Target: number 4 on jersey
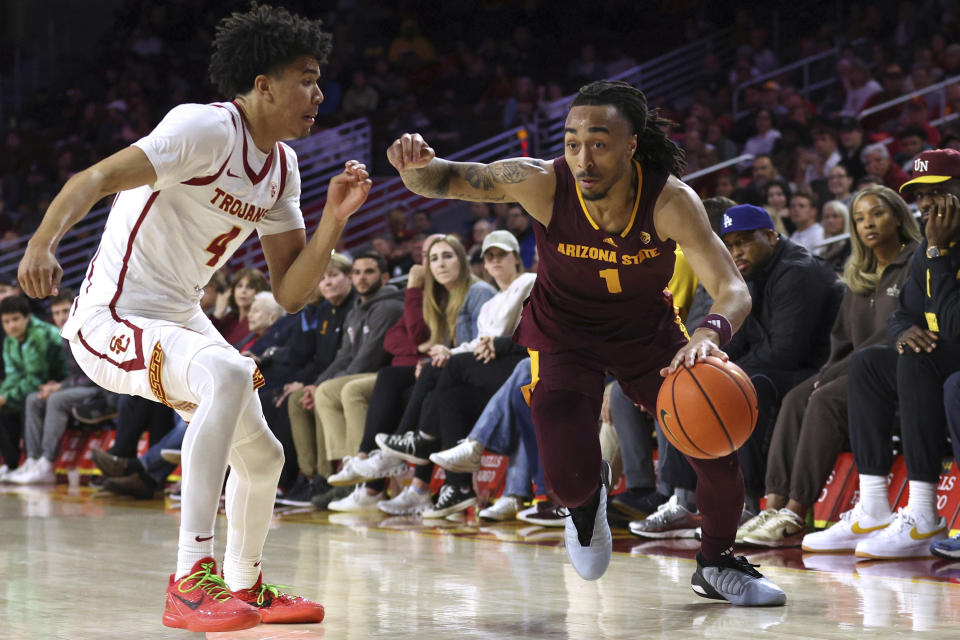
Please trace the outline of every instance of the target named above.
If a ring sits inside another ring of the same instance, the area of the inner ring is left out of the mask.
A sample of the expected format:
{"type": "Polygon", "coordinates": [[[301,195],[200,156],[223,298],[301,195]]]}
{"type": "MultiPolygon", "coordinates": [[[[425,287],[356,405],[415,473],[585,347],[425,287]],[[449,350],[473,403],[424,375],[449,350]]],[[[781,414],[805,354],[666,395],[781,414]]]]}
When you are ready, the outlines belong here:
{"type": "Polygon", "coordinates": [[[240,227],[234,226],[231,230],[214,238],[205,250],[213,254],[213,257],[207,261],[206,265],[212,267],[217,265],[218,261],[222,258],[226,251],[229,243],[238,236],[241,231],[240,227]]]}

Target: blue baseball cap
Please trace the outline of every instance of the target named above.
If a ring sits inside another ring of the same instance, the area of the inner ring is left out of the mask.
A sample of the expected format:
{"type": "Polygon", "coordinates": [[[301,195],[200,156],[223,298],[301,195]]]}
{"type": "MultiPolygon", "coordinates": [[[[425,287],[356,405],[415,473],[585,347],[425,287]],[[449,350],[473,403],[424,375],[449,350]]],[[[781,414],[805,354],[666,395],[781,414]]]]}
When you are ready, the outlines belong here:
{"type": "Polygon", "coordinates": [[[772,218],[763,208],[748,204],[731,207],[724,212],[720,232],[721,236],[729,233],[762,229],[775,230],[772,218]]]}

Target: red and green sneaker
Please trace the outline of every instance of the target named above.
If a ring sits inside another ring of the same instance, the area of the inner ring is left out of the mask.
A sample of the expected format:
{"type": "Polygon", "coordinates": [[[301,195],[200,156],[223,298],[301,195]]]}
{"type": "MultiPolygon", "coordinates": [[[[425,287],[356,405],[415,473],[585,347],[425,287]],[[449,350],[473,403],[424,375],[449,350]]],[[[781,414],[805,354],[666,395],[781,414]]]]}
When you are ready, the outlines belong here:
{"type": "Polygon", "coordinates": [[[324,619],[325,611],[322,605],[298,596],[289,595],[278,590],[284,586],[280,585],[263,584],[261,572],[256,583],[251,588],[231,592],[232,596],[255,608],[259,612],[263,623],[320,623],[324,619]]]}
{"type": "Polygon", "coordinates": [[[208,557],[198,561],[193,566],[190,574],[176,581],[171,574],[166,592],[166,603],[162,621],[165,626],[184,629],[196,632],[241,630],[257,626],[261,621],[260,613],[242,599],[233,596],[223,580],[217,574],[216,560],[208,557]]]}

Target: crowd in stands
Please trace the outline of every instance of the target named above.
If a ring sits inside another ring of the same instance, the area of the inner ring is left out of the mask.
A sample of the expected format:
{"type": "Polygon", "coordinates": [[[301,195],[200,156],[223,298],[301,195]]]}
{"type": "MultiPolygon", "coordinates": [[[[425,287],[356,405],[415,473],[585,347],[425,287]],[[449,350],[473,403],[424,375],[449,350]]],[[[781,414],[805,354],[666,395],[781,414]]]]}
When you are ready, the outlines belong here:
{"type": "MultiPolygon", "coordinates": [[[[703,81],[685,103],[658,105],[680,125],[671,132],[694,171],[749,153],[754,157],[694,180],[711,222],[750,286],[754,310],[726,350],[758,389],[759,417],[755,433],[739,453],[748,494],[737,544],[851,552],[877,558],[925,555],[931,551],[960,557],[960,540],[947,540],[947,525],[936,511],[936,485],[943,456],[960,450],[960,309],[957,305],[960,225],[960,118],[960,83],[859,118],[861,111],[960,73],[960,16],[947,2],[897,2],[898,12],[884,14],[871,5],[854,5],[844,27],[828,23],[774,52],[766,28],[737,21],[736,63],[726,69],[712,53],[703,62],[703,81]],[[861,499],[834,527],[813,534],[807,517],[839,453],[852,449],[859,470],[861,499]],[[837,81],[807,96],[793,71],[741,89],[738,85],[778,68],[780,62],[840,46],[839,57],[810,71],[814,79],[837,81]],[[897,428],[910,477],[909,506],[894,514],[885,491],[897,428]]],[[[510,457],[503,495],[477,513],[482,519],[562,526],[562,517],[548,499],[530,504],[544,486],[523,386],[531,382],[527,354],[510,340],[538,267],[531,220],[519,204],[475,204],[463,225],[451,230],[424,210],[394,209],[369,247],[334,256],[311,305],[288,317],[272,297],[267,276],[254,269],[228,270],[210,283],[202,304],[228,342],[256,361],[265,381],[259,399],[286,456],[278,504],[439,519],[477,504],[473,477],[486,450],[510,457]],[[436,497],[429,490],[434,464],[447,471],[436,497]]],[[[531,118],[539,103],[562,95],[582,80],[606,76],[631,65],[627,52],[585,45],[551,82],[541,83],[542,68],[557,72],[524,20],[513,31],[484,37],[479,48],[453,44],[408,17],[392,40],[355,38],[326,69],[324,122],[330,124],[357,116],[372,117],[381,140],[406,130],[424,130],[442,151],[531,118]]],[[[6,278],[1,278],[4,378],[0,385],[0,482],[51,484],[59,440],[69,421],[113,420],[118,430],[113,447],[93,454],[110,492],[149,499],[162,490],[186,427],[171,408],[140,398],[118,398],[94,388],[78,370],[56,332],[68,295],[51,300],[49,325],[6,278]],[[136,442],[148,430],[152,449],[137,458],[136,442]]],[[[168,106],[196,95],[188,72],[161,77],[159,57],[172,51],[172,41],[139,35],[127,44],[138,54],[54,105],[64,113],[52,130],[9,129],[2,173],[5,232],[24,234],[68,173],[145,134],[168,106]],[[150,78],[171,91],[159,102],[150,78]]],[[[628,489],[610,502],[639,537],[696,536],[695,475],[684,458],[659,435],[649,407],[635,407],[612,382],[601,415],[601,437],[628,489]]],[[[682,321],[696,328],[711,302],[681,253],[671,287],[682,321]]],[[[153,12],[140,33],[172,33],[173,15],[153,12]]]]}

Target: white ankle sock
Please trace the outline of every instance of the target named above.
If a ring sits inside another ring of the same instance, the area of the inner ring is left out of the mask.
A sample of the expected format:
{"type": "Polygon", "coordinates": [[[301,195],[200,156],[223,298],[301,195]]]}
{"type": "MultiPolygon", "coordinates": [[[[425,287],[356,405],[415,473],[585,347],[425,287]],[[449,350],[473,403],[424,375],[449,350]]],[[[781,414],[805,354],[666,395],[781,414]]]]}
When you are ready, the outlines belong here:
{"type": "Polygon", "coordinates": [[[202,559],[214,556],[214,532],[193,532],[181,530],[179,536],[177,567],[175,577],[177,581],[191,572],[195,563],[202,559]]]}
{"type": "Polygon", "coordinates": [[[224,579],[228,586],[233,591],[237,591],[250,588],[256,583],[261,573],[260,562],[260,557],[252,558],[232,557],[225,555],[223,563],[223,573],[224,579]]]}
{"type": "Polygon", "coordinates": [[[871,475],[859,474],[859,481],[860,499],[864,512],[870,517],[879,520],[886,520],[892,513],[889,502],[887,477],[871,475]]]}
{"type": "Polygon", "coordinates": [[[928,522],[936,522],[938,518],[936,503],[936,483],[911,480],[909,482],[909,491],[908,506],[912,513],[928,522]]]}

